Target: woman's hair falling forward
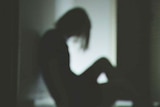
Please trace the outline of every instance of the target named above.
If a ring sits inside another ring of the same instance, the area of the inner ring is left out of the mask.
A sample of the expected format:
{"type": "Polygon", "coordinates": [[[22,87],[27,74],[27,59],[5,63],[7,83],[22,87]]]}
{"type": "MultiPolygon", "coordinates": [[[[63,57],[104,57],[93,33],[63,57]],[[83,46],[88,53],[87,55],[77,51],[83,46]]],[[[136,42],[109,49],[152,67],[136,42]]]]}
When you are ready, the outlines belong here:
{"type": "Polygon", "coordinates": [[[71,36],[76,36],[81,38],[82,40],[81,44],[81,48],[85,50],[88,48],[90,34],[91,24],[89,18],[85,10],[81,8],[75,8],[69,11],[65,14],[57,21],[56,25],[56,29],[61,31],[64,35],[67,35],[66,39],[67,38],[69,38],[71,36]]]}

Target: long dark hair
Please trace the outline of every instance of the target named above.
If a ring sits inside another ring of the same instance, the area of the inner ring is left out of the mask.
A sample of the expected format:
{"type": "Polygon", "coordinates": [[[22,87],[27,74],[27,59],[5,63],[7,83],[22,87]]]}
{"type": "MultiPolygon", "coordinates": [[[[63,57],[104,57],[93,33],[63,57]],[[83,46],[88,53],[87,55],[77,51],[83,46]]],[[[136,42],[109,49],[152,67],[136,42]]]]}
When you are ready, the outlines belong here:
{"type": "Polygon", "coordinates": [[[88,48],[90,34],[91,24],[88,16],[85,10],[81,8],[77,7],[79,8],[75,8],[70,10],[61,17],[57,22],[55,27],[57,28],[55,29],[58,29],[63,33],[70,36],[75,35],[82,38],[81,48],[85,49],[84,50],[88,48]]]}

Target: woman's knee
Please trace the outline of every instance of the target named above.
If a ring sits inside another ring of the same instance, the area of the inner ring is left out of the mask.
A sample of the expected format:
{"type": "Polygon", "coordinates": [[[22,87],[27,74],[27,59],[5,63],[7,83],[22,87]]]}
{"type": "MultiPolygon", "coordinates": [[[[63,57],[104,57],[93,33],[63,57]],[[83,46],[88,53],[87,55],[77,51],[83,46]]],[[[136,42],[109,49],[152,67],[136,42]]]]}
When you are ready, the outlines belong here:
{"type": "Polygon", "coordinates": [[[99,59],[94,63],[100,65],[101,66],[105,66],[109,65],[110,66],[111,65],[107,58],[103,57],[99,59]]]}

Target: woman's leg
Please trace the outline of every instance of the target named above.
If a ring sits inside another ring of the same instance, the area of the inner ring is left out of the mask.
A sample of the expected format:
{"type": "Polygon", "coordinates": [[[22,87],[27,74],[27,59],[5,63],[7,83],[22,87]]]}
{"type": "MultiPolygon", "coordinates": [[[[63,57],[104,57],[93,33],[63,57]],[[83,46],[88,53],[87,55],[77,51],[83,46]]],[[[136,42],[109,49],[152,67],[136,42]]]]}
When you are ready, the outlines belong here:
{"type": "MultiPolygon", "coordinates": [[[[106,58],[101,58],[99,59],[90,67],[81,75],[78,77],[80,81],[79,82],[79,88],[77,89],[80,89],[79,95],[74,94],[77,96],[81,96],[81,99],[82,97],[84,101],[85,99],[85,104],[83,105],[91,105],[87,107],[95,107],[96,105],[100,105],[103,99],[102,98],[102,90],[100,85],[98,84],[97,83],[97,77],[103,72],[112,72],[113,68],[109,62],[106,58]]],[[[110,73],[107,73],[107,77],[108,75],[110,73]]]]}
{"type": "Polygon", "coordinates": [[[106,73],[106,74],[109,79],[112,78],[112,73],[114,72],[111,72],[115,70],[114,69],[112,65],[110,63],[106,58],[101,58],[99,59],[90,67],[79,77],[86,80],[87,79],[91,80],[96,81],[98,77],[102,72],[106,73]]]}

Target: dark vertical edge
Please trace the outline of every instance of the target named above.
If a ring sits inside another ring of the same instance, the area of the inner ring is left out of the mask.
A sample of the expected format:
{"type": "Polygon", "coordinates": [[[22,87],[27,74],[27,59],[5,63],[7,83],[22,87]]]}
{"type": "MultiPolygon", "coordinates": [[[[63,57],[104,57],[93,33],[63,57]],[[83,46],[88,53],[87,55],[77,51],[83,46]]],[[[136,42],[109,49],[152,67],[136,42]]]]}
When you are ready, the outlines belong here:
{"type": "Polygon", "coordinates": [[[118,70],[123,73],[127,75],[129,80],[131,80],[134,86],[143,94],[145,100],[146,99],[151,100],[147,102],[146,103],[147,107],[151,105],[149,103],[153,100],[151,99],[150,74],[151,70],[150,69],[150,46],[151,26],[151,21],[152,17],[151,12],[151,0],[117,0],[117,21],[117,49],[117,60],[118,70]]]}
{"type": "Polygon", "coordinates": [[[0,106],[3,107],[16,107],[16,103],[17,87],[17,75],[18,57],[17,59],[18,53],[18,40],[19,36],[18,31],[18,16],[19,14],[18,9],[19,5],[18,0],[1,0],[0,3],[0,25],[0,38],[1,36],[0,43],[0,72],[1,80],[0,97],[1,101],[0,102],[0,106]]]}
{"type": "Polygon", "coordinates": [[[18,58],[19,42],[19,0],[12,0],[11,4],[12,2],[11,9],[12,9],[11,12],[12,19],[10,20],[12,20],[11,23],[12,21],[11,26],[11,45],[12,43],[11,52],[11,90],[12,88],[11,93],[11,100],[14,106],[15,104],[15,107],[17,107],[17,92],[18,88],[17,90],[18,80],[18,58]]]}

